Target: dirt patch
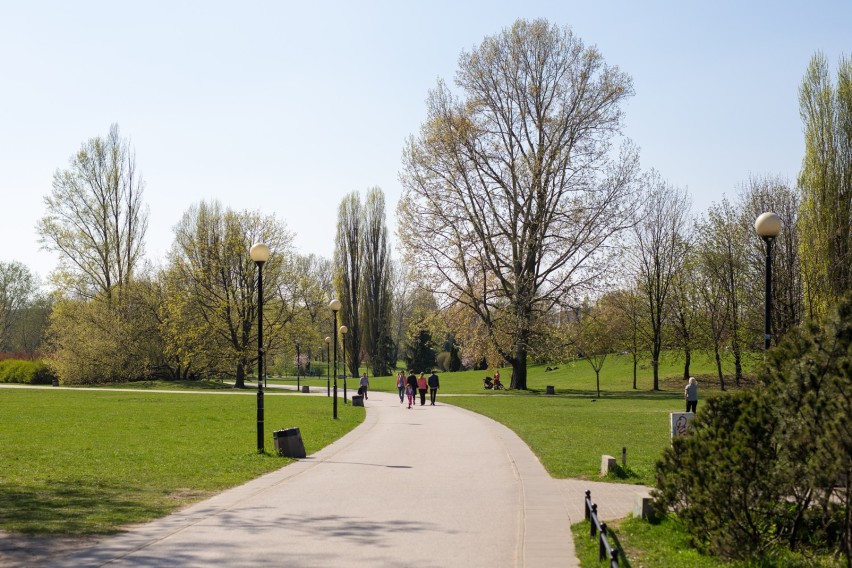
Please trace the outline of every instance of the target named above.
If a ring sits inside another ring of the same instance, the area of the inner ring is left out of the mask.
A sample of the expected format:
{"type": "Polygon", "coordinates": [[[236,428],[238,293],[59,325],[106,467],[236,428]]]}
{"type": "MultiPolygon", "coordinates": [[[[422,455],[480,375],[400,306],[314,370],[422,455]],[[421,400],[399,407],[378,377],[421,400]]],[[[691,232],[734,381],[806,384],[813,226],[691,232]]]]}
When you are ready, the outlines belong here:
{"type": "Polygon", "coordinates": [[[73,537],[65,536],[36,536],[0,531],[0,568],[41,565],[93,546],[99,542],[101,538],[95,537],[77,536],[73,537]]]}

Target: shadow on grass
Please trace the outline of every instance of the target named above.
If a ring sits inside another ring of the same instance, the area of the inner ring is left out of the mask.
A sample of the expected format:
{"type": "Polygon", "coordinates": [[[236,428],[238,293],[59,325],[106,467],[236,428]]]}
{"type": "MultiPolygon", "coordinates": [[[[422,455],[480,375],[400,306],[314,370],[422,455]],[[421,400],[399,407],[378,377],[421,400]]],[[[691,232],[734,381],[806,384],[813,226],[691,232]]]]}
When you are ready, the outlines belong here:
{"type": "Polygon", "coordinates": [[[119,532],[122,525],[149,520],[169,513],[173,509],[164,501],[156,504],[155,499],[138,494],[135,499],[123,486],[107,486],[94,480],[87,482],[75,480],[67,483],[60,482],[25,486],[11,486],[5,483],[0,489],[0,528],[25,534],[109,534],[119,532]]]}

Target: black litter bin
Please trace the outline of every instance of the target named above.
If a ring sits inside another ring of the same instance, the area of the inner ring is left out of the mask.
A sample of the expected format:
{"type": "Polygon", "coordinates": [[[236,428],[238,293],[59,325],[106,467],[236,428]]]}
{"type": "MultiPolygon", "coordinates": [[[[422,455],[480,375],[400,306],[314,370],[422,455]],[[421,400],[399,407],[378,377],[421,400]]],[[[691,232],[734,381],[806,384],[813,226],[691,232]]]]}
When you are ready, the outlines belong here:
{"type": "Polygon", "coordinates": [[[275,448],[279,455],[287,457],[298,458],[306,458],[306,451],[301,437],[299,428],[288,428],[273,432],[274,444],[275,448]]]}
{"type": "Polygon", "coordinates": [[[547,385],[546,388],[546,394],[549,395],[555,395],[555,386],[551,385],[547,385]]]}
{"type": "Polygon", "coordinates": [[[364,405],[364,397],[361,395],[353,395],[352,398],[352,406],[359,406],[363,407],[364,405]]]}

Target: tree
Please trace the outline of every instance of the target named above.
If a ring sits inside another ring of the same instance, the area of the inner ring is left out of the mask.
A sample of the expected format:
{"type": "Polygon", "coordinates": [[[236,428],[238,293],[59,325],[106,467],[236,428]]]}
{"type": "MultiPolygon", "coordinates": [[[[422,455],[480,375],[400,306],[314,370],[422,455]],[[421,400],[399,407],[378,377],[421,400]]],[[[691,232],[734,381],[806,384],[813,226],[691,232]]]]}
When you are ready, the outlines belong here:
{"type": "MultiPolygon", "coordinates": [[[[753,232],[754,220],[762,213],[768,211],[775,212],[781,218],[783,229],[773,243],[772,280],[772,323],[773,337],[776,342],[790,330],[801,324],[805,318],[804,284],[800,253],[801,246],[799,220],[800,202],[798,192],[791,188],[787,181],[777,176],[751,176],[741,189],[740,198],[741,224],[749,235],[750,246],[746,247],[747,275],[749,284],[744,287],[749,308],[745,312],[752,315],[750,327],[756,331],[749,335],[761,339],[764,333],[765,269],[766,244],[753,232]]],[[[760,341],[754,341],[757,346],[761,346],[760,341]]]]}
{"type": "Polygon", "coordinates": [[[282,266],[289,255],[292,237],[283,224],[273,216],[263,216],[257,212],[225,210],[217,203],[202,202],[186,211],[175,229],[175,240],[170,253],[171,290],[164,320],[171,333],[170,341],[181,348],[187,357],[182,366],[194,366],[203,361],[202,370],[214,373],[235,373],[235,387],[243,388],[247,367],[257,361],[257,267],[247,253],[254,242],[265,242],[273,253],[264,266],[264,327],[265,351],[270,358],[280,346],[283,335],[276,333],[291,315],[280,298],[282,266]]]}
{"type": "Polygon", "coordinates": [[[812,58],[799,90],[800,112],[804,124],[805,142],[805,155],[799,179],[799,186],[802,196],[800,226],[803,233],[800,242],[807,306],[811,317],[820,317],[831,304],[852,287],[852,58],[841,57],[838,69],[836,86],[832,84],[825,55],[817,53],[812,58]]]}
{"type": "Polygon", "coordinates": [[[710,261],[705,264],[705,268],[712,269],[712,277],[724,295],[726,310],[726,334],[734,359],[736,385],[739,386],[743,376],[742,362],[744,348],[742,336],[744,332],[742,325],[747,313],[746,288],[748,269],[746,253],[747,248],[746,244],[754,232],[740,220],[741,216],[727,199],[723,198],[720,203],[711,205],[699,232],[703,254],[710,261]]]}
{"type": "Polygon", "coordinates": [[[368,192],[363,209],[363,228],[361,246],[361,256],[363,263],[363,284],[362,282],[364,347],[368,355],[373,376],[383,376],[390,375],[391,368],[396,366],[396,361],[390,359],[394,352],[389,352],[391,317],[391,307],[392,297],[390,284],[391,278],[390,248],[388,243],[385,216],[385,204],[383,191],[376,187],[368,192]]]}
{"type": "Polygon", "coordinates": [[[145,232],[147,228],[148,212],[142,201],[144,182],[136,170],[135,154],[128,141],[120,137],[118,125],[113,124],[106,138],[92,138],[71,158],[69,168],[54,173],[52,193],[44,198],[47,210],[37,226],[43,248],[60,253],[60,265],[53,277],[63,290],[82,298],[93,298],[100,295],[111,301],[120,295],[123,286],[130,282],[143,257],[145,232]]]}
{"type": "Polygon", "coordinates": [[[353,376],[357,376],[362,359],[362,339],[363,333],[361,311],[362,306],[361,299],[362,290],[363,250],[362,246],[363,216],[360,198],[357,192],[353,192],[344,197],[339,206],[338,213],[336,244],[334,255],[334,287],[341,302],[340,323],[348,327],[348,332],[344,337],[348,365],[353,376]]]}
{"type": "Polygon", "coordinates": [[[627,143],[618,156],[613,156],[612,144],[622,128],[622,104],[632,93],[631,79],[617,68],[608,66],[596,48],[586,47],[567,27],[562,29],[543,20],[518,20],[512,27],[484,40],[478,48],[461,55],[455,83],[464,97],[458,99],[442,81],[429,93],[426,119],[417,138],[410,138],[404,150],[402,180],[404,191],[398,207],[400,241],[409,262],[423,277],[423,284],[440,295],[444,304],[463,304],[483,322],[496,349],[513,367],[513,388],[526,389],[527,358],[540,318],[579,292],[598,284],[605,270],[608,248],[631,222],[633,184],[638,162],[636,151],[627,143]],[[411,230],[405,222],[414,218],[425,230],[411,230]]]}
{"type": "Polygon", "coordinates": [[[25,265],[16,261],[0,262],[0,351],[9,351],[13,345],[13,332],[25,316],[25,311],[35,295],[36,289],[36,279],[25,265]]]}
{"type": "Polygon", "coordinates": [[[644,309],[648,317],[647,339],[653,370],[653,390],[659,390],[659,360],[663,347],[664,327],[668,322],[673,284],[677,275],[682,269],[687,248],[684,233],[690,205],[687,193],[664,182],[656,172],[652,172],[646,181],[645,202],[640,221],[634,227],[633,263],[640,290],[644,297],[644,309]]]}
{"type": "Polygon", "coordinates": [[[580,350],[582,355],[593,368],[596,378],[596,388],[597,396],[600,397],[600,372],[609,354],[613,352],[618,342],[619,337],[624,333],[624,326],[625,322],[611,301],[604,297],[594,306],[585,308],[580,310],[580,316],[577,322],[577,334],[576,345],[580,350]]]}
{"type": "Polygon", "coordinates": [[[681,269],[675,276],[672,283],[671,307],[672,311],[671,319],[675,342],[682,349],[684,356],[684,381],[688,381],[691,375],[690,369],[693,352],[698,345],[696,329],[699,319],[700,293],[696,286],[695,274],[697,261],[689,239],[689,235],[684,235],[686,250],[681,269]]]}

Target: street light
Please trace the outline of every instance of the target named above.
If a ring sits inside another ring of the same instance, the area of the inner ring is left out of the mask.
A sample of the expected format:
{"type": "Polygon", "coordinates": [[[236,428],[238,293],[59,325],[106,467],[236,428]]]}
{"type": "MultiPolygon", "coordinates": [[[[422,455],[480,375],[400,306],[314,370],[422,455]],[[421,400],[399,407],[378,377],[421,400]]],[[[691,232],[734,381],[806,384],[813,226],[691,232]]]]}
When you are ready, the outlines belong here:
{"type": "Polygon", "coordinates": [[[296,340],[295,342],[297,354],[297,391],[300,391],[300,373],[301,369],[300,350],[300,341],[296,340]]]}
{"type": "Polygon", "coordinates": [[[342,324],[339,329],[341,336],[342,358],[342,368],[344,372],[343,382],[344,388],[344,404],[348,403],[347,402],[347,377],[348,373],[346,368],[345,355],[345,335],[348,331],[348,327],[342,324]]]}
{"type": "Polygon", "coordinates": [[[263,285],[262,274],[263,266],[268,259],[270,254],[269,247],[263,243],[256,243],[250,249],[250,258],[254,261],[258,268],[258,378],[257,407],[257,448],[259,453],[264,453],[264,410],[262,385],[263,369],[263,341],[262,337],[263,323],[263,285]]]}
{"type": "Polygon", "coordinates": [[[341,307],[341,302],[335,298],[328,304],[333,313],[333,327],[332,329],[334,337],[334,383],[333,406],[333,418],[337,420],[338,415],[337,408],[337,335],[337,313],[341,307]]]}
{"type": "Polygon", "coordinates": [[[764,347],[766,351],[770,348],[771,331],[772,284],[771,273],[771,256],[772,244],[780,232],[782,227],[782,222],[779,216],[772,212],[765,212],[756,218],[754,226],[756,233],[766,242],[765,277],[765,327],[764,347]]]}
{"type": "Polygon", "coordinates": [[[330,361],[330,350],[331,336],[326,336],[325,341],[327,348],[326,358],[327,368],[327,396],[331,397],[330,382],[330,368],[331,370],[330,361]]]}

